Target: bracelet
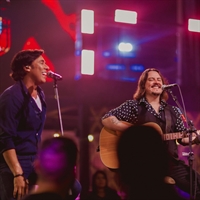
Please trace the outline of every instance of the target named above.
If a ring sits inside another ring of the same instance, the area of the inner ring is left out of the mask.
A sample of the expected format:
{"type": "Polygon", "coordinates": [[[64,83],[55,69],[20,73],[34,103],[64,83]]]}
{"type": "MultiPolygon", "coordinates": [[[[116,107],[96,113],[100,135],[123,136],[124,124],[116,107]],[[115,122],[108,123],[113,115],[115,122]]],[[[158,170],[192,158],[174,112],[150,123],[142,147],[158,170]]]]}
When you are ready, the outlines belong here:
{"type": "Polygon", "coordinates": [[[20,176],[24,176],[23,172],[22,174],[18,174],[13,177],[15,178],[20,176]]]}

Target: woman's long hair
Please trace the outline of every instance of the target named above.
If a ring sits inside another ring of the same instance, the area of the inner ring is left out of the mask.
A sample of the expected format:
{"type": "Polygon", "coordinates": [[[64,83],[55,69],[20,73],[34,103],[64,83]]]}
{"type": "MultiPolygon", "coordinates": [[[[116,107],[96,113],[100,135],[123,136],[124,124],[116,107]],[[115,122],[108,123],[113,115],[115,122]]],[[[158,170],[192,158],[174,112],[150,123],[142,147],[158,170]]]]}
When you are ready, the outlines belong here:
{"type": "Polygon", "coordinates": [[[95,182],[96,180],[96,176],[97,178],[98,174],[102,174],[104,177],[106,181],[106,185],[105,188],[109,187],[108,186],[107,183],[108,185],[108,181],[107,176],[105,172],[101,170],[98,170],[93,174],[92,179],[92,192],[96,194],[97,192],[97,187],[95,182]]]}

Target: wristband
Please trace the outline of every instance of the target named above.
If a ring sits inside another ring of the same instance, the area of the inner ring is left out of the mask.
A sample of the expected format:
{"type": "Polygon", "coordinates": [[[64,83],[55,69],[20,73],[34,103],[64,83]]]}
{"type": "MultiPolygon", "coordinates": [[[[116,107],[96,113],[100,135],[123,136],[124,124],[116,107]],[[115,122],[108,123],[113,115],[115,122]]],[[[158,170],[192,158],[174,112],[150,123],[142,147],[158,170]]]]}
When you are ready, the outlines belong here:
{"type": "Polygon", "coordinates": [[[24,176],[23,172],[22,174],[18,174],[13,177],[15,178],[20,176],[24,176]]]}

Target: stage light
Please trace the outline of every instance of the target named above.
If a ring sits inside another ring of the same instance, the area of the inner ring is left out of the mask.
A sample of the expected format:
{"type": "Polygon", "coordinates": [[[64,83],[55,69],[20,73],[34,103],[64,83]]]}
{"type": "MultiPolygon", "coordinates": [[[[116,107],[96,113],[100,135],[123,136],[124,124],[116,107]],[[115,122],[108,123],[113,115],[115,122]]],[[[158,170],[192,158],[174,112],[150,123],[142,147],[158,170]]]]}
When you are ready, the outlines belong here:
{"type": "Polygon", "coordinates": [[[133,48],[132,44],[128,43],[121,42],[118,46],[119,51],[124,52],[129,52],[133,50],[133,48]]]}
{"type": "Polygon", "coordinates": [[[131,43],[126,43],[122,42],[117,46],[118,52],[118,56],[123,57],[127,57],[132,58],[136,56],[136,55],[135,51],[132,51],[136,49],[135,48],[131,43]]]}
{"type": "Polygon", "coordinates": [[[189,19],[188,22],[188,30],[192,32],[200,32],[200,20],[194,19],[189,19]]]}
{"type": "Polygon", "coordinates": [[[0,56],[1,56],[9,51],[11,46],[11,35],[10,20],[5,18],[2,18],[0,15],[0,56]]]}
{"type": "Polygon", "coordinates": [[[60,134],[59,133],[55,133],[54,132],[53,137],[60,137],[60,134]]]}
{"type": "Polygon", "coordinates": [[[94,51],[90,50],[82,50],[81,55],[81,74],[92,75],[94,74],[94,51]]]}
{"type": "Polygon", "coordinates": [[[143,65],[139,64],[134,64],[130,66],[130,70],[136,72],[143,72],[145,68],[144,67],[143,65]]]}
{"type": "Polygon", "coordinates": [[[81,33],[93,34],[94,32],[94,11],[90,10],[86,10],[85,9],[81,10],[81,33]]]}
{"type": "Polygon", "coordinates": [[[91,142],[94,140],[94,136],[90,134],[89,136],[88,134],[88,141],[91,142]]]}
{"type": "Polygon", "coordinates": [[[107,51],[105,51],[101,54],[105,57],[110,57],[111,56],[111,52],[107,51]]]}
{"type": "Polygon", "coordinates": [[[121,77],[122,82],[123,81],[132,82],[136,82],[138,80],[136,78],[132,77],[121,77]]]}
{"type": "Polygon", "coordinates": [[[132,24],[136,24],[137,22],[137,12],[124,10],[117,9],[116,11],[115,9],[115,22],[127,23],[132,24]]]}
{"type": "Polygon", "coordinates": [[[118,71],[122,71],[126,69],[125,65],[121,64],[108,64],[106,67],[107,71],[108,70],[114,71],[112,70],[116,71],[114,70],[118,71]]]}
{"type": "Polygon", "coordinates": [[[2,33],[3,25],[2,27],[3,22],[2,21],[2,17],[0,17],[0,34],[2,33]]]}

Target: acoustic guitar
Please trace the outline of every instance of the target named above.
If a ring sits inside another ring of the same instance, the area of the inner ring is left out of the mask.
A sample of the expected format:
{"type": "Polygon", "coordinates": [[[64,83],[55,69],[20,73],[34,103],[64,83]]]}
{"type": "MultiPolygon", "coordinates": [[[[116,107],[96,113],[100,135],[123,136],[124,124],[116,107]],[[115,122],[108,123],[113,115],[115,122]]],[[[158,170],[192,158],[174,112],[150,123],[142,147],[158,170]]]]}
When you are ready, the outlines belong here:
{"type": "MultiPolygon", "coordinates": [[[[105,166],[111,169],[116,169],[120,166],[119,165],[117,157],[117,144],[122,132],[114,131],[103,127],[100,133],[99,144],[100,152],[100,156],[101,160],[105,166]]],[[[185,130],[181,132],[169,133],[163,134],[161,129],[159,125],[155,123],[151,122],[147,122],[149,123],[142,124],[146,126],[151,126],[155,128],[161,135],[163,140],[172,140],[188,137],[188,135],[185,130]]]]}

